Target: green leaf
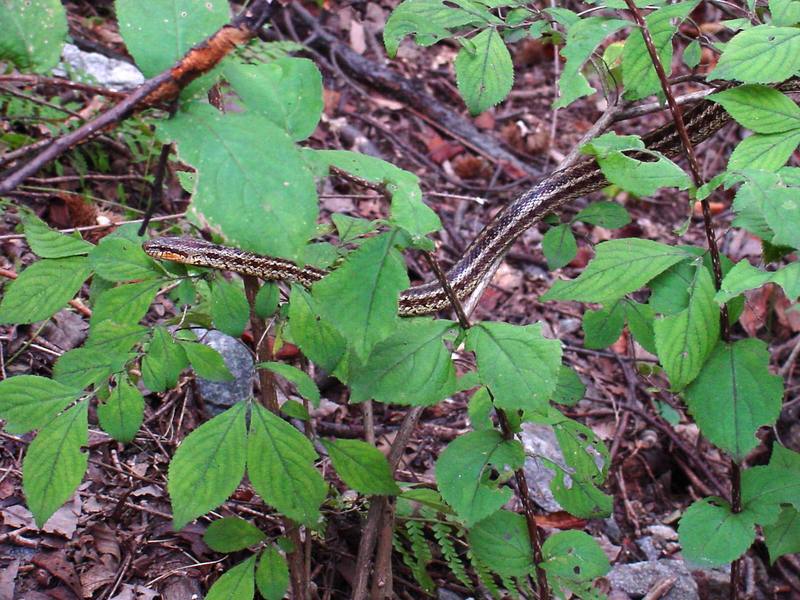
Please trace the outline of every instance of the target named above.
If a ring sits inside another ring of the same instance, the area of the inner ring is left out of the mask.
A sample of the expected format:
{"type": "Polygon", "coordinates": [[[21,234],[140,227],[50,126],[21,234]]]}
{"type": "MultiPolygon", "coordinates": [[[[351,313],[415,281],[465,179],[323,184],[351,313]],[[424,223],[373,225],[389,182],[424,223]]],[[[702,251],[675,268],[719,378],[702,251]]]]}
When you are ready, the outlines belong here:
{"type": "Polygon", "coordinates": [[[232,62],[225,67],[224,76],[243,101],[247,109],[261,114],[287,132],[294,141],[304,140],[312,134],[318,123],[323,109],[323,87],[321,74],[313,61],[305,58],[285,57],[266,63],[250,65],[239,62],[232,62]]]}
{"type": "Polygon", "coordinates": [[[773,525],[762,525],[765,540],[769,553],[771,564],[774,564],[777,559],[784,555],[800,552],[800,512],[793,507],[786,506],[782,508],[781,512],[777,520],[773,525]]]}
{"type": "Polygon", "coordinates": [[[616,151],[620,152],[628,150],[645,150],[645,144],[639,136],[635,135],[619,135],[614,132],[607,132],[592,139],[581,147],[581,153],[594,156],[604,159],[616,151]]]}
{"type": "Polygon", "coordinates": [[[146,314],[163,282],[160,279],[142,282],[125,284],[103,291],[93,303],[90,324],[92,330],[105,321],[110,321],[120,324],[134,324],[139,322],[146,314]]]}
{"type": "Polygon", "coordinates": [[[561,345],[559,341],[543,338],[540,325],[517,326],[504,323],[483,322],[468,330],[466,348],[475,352],[480,380],[491,389],[497,407],[510,410],[538,410],[549,400],[555,388],[561,363],[561,345]]]}
{"type": "MultiPolygon", "coordinates": [[[[626,100],[637,100],[653,94],[662,94],[660,82],[654,68],[640,29],[636,27],[625,42],[623,53],[622,73],[626,100]]],[[[673,24],[673,19],[682,22],[697,5],[700,0],[692,0],[661,7],[646,16],[645,21],[667,76],[671,74],[673,47],[672,39],[679,27],[673,24]]]]}
{"type": "Polygon", "coordinates": [[[242,286],[234,282],[230,282],[222,278],[216,278],[211,287],[210,310],[214,327],[233,337],[240,337],[244,331],[249,319],[249,305],[242,286]]]}
{"type": "Polygon", "coordinates": [[[296,385],[299,395],[310,401],[317,408],[320,402],[320,393],[316,384],[310,376],[303,371],[289,364],[277,362],[267,362],[258,364],[258,368],[265,368],[283,377],[296,385]]]}
{"type": "Polygon", "coordinates": [[[656,319],[654,325],[655,342],[659,359],[668,376],[673,390],[680,390],[694,380],[719,339],[720,327],[718,306],[714,301],[715,289],[712,276],[703,264],[699,262],[694,269],[694,273],[688,289],[689,301],[687,308],[677,313],[656,319]]]}
{"type": "Polygon", "coordinates": [[[254,488],[264,501],[291,519],[312,527],[319,518],[319,507],[327,493],[327,485],[313,465],[317,455],[310,441],[292,426],[256,403],[252,405],[250,427],[247,443],[247,472],[254,488]]]}
{"type": "Polygon", "coordinates": [[[142,422],[145,405],[144,399],[140,391],[130,383],[126,377],[119,377],[115,388],[111,392],[109,398],[104,402],[97,405],[97,413],[99,422],[103,430],[119,442],[124,443],[132,442],[142,422]]]}
{"type": "Polygon", "coordinates": [[[60,411],[64,409],[69,403],[80,396],[82,390],[64,385],[52,379],[31,375],[19,375],[0,381],[0,418],[6,421],[4,428],[9,433],[20,434],[43,427],[60,411]]]}
{"type": "Polygon", "coordinates": [[[761,524],[772,524],[777,520],[783,504],[793,504],[796,508],[800,507],[800,471],[771,464],[767,466],[758,466],[745,469],[742,474],[741,485],[742,510],[750,516],[752,520],[761,524]]]}
{"type": "Polygon", "coordinates": [[[240,248],[264,254],[297,260],[302,257],[307,240],[314,236],[318,211],[315,183],[298,150],[286,132],[261,115],[250,112],[242,114],[229,113],[223,114],[206,104],[197,101],[168,121],[159,122],[159,128],[172,140],[177,142],[180,157],[201,173],[190,209],[191,215],[196,215],[215,228],[223,231],[228,241],[240,248]]]}
{"type": "Polygon", "coordinates": [[[122,371],[128,359],[127,349],[119,350],[104,344],[96,347],[89,345],[71,350],[63,354],[55,363],[52,377],[65,385],[78,389],[104,382],[112,373],[122,371]]]}
{"type": "Polygon", "coordinates": [[[625,303],[625,315],[629,330],[639,344],[647,351],[656,354],[656,350],[654,328],[654,318],[653,311],[650,305],[628,300],[625,303]]]}
{"type": "Polygon", "coordinates": [[[778,188],[772,190],[770,201],[764,204],[764,215],[770,228],[775,232],[771,244],[800,248],[800,199],[800,188],[778,188]]]}
{"type": "Polygon", "coordinates": [[[504,577],[524,577],[533,570],[533,564],[530,540],[524,516],[505,510],[500,510],[471,528],[468,535],[470,547],[480,561],[493,571],[504,577]]]}
{"type": "Polygon", "coordinates": [[[800,263],[794,262],[774,272],[763,271],[753,266],[747,260],[741,260],[728,273],[723,280],[721,288],[715,297],[715,301],[720,304],[748,290],[758,288],[767,283],[771,282],[780,285],[789,299],[794,300],[800,296],[800,263]]]}
{"type": "Polygon", "coordinates": [[[169,466],[168,489],[173,508],[174,530],[179,530],[192,520],[221,505],[237,488],[244,474],[247,455],[246,416],[246,403],[241,402],[203,424],[186,437],[177,450],[169,466]]]}
{"type": "Polygon", "coordinates": [[[344,339],[332,325],[317,316],[311,296],[299,285],[293,285],[291,290],[289,306],[289,322],[292,339],[308,358],[327,371],[332,372],[340,361],[346,349],[346,344],[344,339]]]}
{"type": "Polygon", "coordinates": [[[0,60],[10,60],[22,71],[45,72],[58,64],[63,44],[67,34],[67,22],[65,9],[59,0],[4,0],[0,5],[0,60]]]}
{"type": "Polygon", "coordinates": [[[549,536],[542,546],[543,562],[539,564],[546,572],[549,577],[558,579],[562,585],[569,587],[570,583],[592,582],[596,578],[604,576],[610,569],[610,564],[604,552],[596,540],[583,531],[560,531],[549,536]]]}
{"type": "Polygon", "coordinates": [[[163,327],[153,328],[153,336],[146,354],[141,362],[142,378],[146,387],[155,392],[165,391],[175,386],[182,370],[188,366],[188,361],[185,352],[181,346],[175,342],[169,332],[163,327]]]}
{"type": "Polygon", "coordinates": [[[468,433],[451,441],[436,461],[436,478],[441,495],[465,523],[468,527],[487,518],[503,506],[511,496],[511,490],[507,488],[498,488],[498,483],[490,478],[493,470],[507,477],[514,469],[521,467],[524,461],[524,450],[517,440],[506,440],[495,429],[468,433]]]}
{"type": "Polygon", "coordinates": [[[736,194],[733,205],[736,216],[732,224],[735,226],[744,228],[763,240],[771,240],[774,235],[767,223],[764,214],[764,207],[779,184],[777,174],[763,171],[748,172],[748,180],[739,189],[736,194]]]}
{"type": "Polygon", "coordinates": [[[367,240],[356,250],[348,255],[341,266],[312,287],[312,294],[322,317],[332,324],[349,343],[360,357],[365,358],[377,342],[385,338],[393,331],[397,316],[399,293],[410,284],[400,253],[394,248],[396,233],[387,233],[367,240]]]}
{"type": "Polygon", "coordinates": [[[714,70],[708,75],[708,79],[718,79],[737,80],[746,83],[772,83],[788,79],[800,70],[800,30],[792,27],[777,27],[770,25],[760,25],[739,33],[728,43],[714,70]]]}
{"type": "Polygon", "coordinates": [[[22,219],[27,242],[33,252],[42,258],[61,258],[86,254],[95,247],[91,244],[78,237],[65,235],[48,227],[43,221],[31,213],[26,213],[22,219]]]}
{"type": "Polygon", "coordinates": [[[455,326],[451,321],[424,319],[403,319],[398,324],[396,331],[389,337],[376,345],[366,363],[350,375],[351,402],[360,402],[371,398],[386,403],[417,406],[432,405],[454,392],[456,381],[455,371],[450,352],[444,344],[444,337],[455,326]]]}
{"type": "Polygon", "coordinates": [[[144,251],[138,242],[122,238],[111,238],[103,241],[93,249],[89,256],[92,267],[98,275],[109,281],[128,281],[136,279],[150,279],[161,276],[162,272],[154,261],[144,251]]]}
{"type": "Polygon", "coordinates": [[[603,172],[610,182],[627,191],[641,197],[654,194],[661,187],[675,187],[679,189],[687,189],[691,183],[688,175],[677,165],[666,157],[657,153],[646,152],[657,160],[645,162],[635,159],[620,152],[612,152],[606,158],[598,157],[598,162],[603,172]]]}
{"type": "Polygon", "coordinates": [[[360,237],[376,230],[378,225],[377,221],[370,221],[366,219],[353,217],[340,213],[333,213],[330,218],[336,228],[339,239],[343,244],[351,242],[360,237]]]}
{"type": "Polygon", "coordinates": [[[285,559],[275,547],[270,546],[262,552],[255,575],[257,586],[260,594],[267,600],[282,600],[285,596],[288,590],[289,584],[289,577],[288,566],[285,559]]]}
{"type": "Polygon", "coordinates": [[[755,526],[746,513],[733,514],[728,503],[719,498],[711,497],[697,501],[688,508],[681,519],[679,527],[679,537],[685,559],[694,565],[711,567],[724,565],[731,562],[745,553],[755,539],[755,526]]]}
{"type": "Polygon", "coordinates": [[[781,378],[769,372],[769,354],[763,341],[751,338],[738,341],[732,344],[719,343],[707,361],[699,375],[686,390],[687,404],[702,432],[711,442],[731,454],[735,460],[741,460],[758,442],[754,434],[760,426],[772,424],[779,416],[783,394],[783,386],[781,378]]]}
{"type": "Polygon", "coordinates": [[[623,227],[632,221],[630,216],[625,208],[616,202],[601,201],[591,203],[574,217],[572,221],[580,221],[610,229],[614,229],[623,227]]]}
{"type": "Polygon", "coordinates": [[[553,103],[554,108],[562,108],[567,106],[577,99],[591,94],[596,91],[582,73],[582,67],[590,57],[598,45],[607,37],[630,23],[624,20],[601,17],[589,17],[579,20],[568,28],[566,43],[559,53],[567,60],[559,82],[559,98],[553,103]]]}
{"type": "Polygon", "coordinates": [[[739,87],[726,90],[708,96],[709,100],[722,104],[727,112],[741,125],[757,133],[766,134],[778,133],[800,128],[800,108],[790,98],[773,88],[761,85],[745,85],[739,87]]]}
{"type": "Polygon", "coordinates": [[[542,249],[548,262],[548,266],[551,270],[560,268],[565,266],[572,261],[577,253],[577,244],[571,228],[570,224],[561,224],[549,229],[545,234],[542,240],[542,249]]]}
{"type": "Polygon", "coordinates": [[[567,471],[555,463],[546,461],[556,471],[550,487],[555,499],[568,512],[581,518],[595,518],[611,514],[612,506],[612,498],[599,489],[605,478],[610,461],[610,456],[604,444],[591,429],[575,421],[563,417],[552,408],[558,419],[553,425],[557,440],[567,466],[567,471]],[[601,467],[596,462],[598,456],[601,460],[601,467]]]}
{"type": "Polygon", "coordinates": [[[748,169],[760,169],[768,171],[775,171],[782,168],[800,143],[800,128],[785,132],[772,134],[753,134],[739,143],[730,156],[727,167],[729,171],[748,169]]]}
{"type": "Polygon", "coordinates": [[[278,286],[275,282],[265,282],[259,289],[255,297],[254,308],[256,315],[262,319],[266,319],[272,316],[276,311],[278,307],[280,296],[280,290],[278,286]]]}
{"type": "Polygon", "coordinates": [[[40,529],[54,512],[72,496],[83,477],[88,463],[88,455],[80,449],[88,444],[88,402],[82,402],[56,417],[41,429],[29,446],[23,462],[23,485],[28,507],[33,515],[37,525],[40,529]]]}
{"type": "Polygon", "coordinates": [[[683,54],[683,61],[685,65],[691,69],[696,68],[700,63],[702,56],[702,49],[697,39],[690,42],[684,49],[683,54]]]}
{"type": "Polygon", "coordinates": [[[625,310],[626,302],[618,301],[597,311],[587,310],[584,314],[582,326],[584,331],[584,346],[588,348],[606,348],[615,342],[621,334],[625,323],[625,310]]]}
{"type": "Polygon", "coordinates": [[[207,600],[253,600],[255,591],[254,571],[256,562],[256,555],[253,555],[230,569],[219,578],[212,586],[205,598],[207,600]]]}
{"type": "Polygon", "coordinates": [[[33,264],[20,273],[17,279],[6,286],[0,306],[0,324],[14,323],[19,324],[31,323],[48,318],[66,305],[68,301],[74,297],[91,271],[87,258],[82,256],[55,259],[43,259],[33,264]]]}
{"type": "Polygon", "coordinates": [[[455,67],[458,89],[472,115],[477,115],[504,100],[513,86],[514,74],[511,56],[499,32],[493,28],[487,28],[468,40],[469,44],[462,47],[455,60],[455,67]]]}
{"type": "Polygon", "coordinates": [[[134,57],[137,65],[146,77],[152,77],[173,66],[188,50],[228,22],[230,10],[225,2],[200,2],[189,0],[171,0],[167,2],[142,2],[138,0],[116,0],[115,7],[120,33],[130,54],[134,57]]]}
{"type": "Polygon", "coordinates": [[[204,542],[214,551],[228,553],[242,550],[259,543],[268,537],[260,529],[251,523],[239,517],[226,517],[212,522],[208,527],[203,535],[204,542]]]}
{"type": "Polygon", "coordinates": [[[586,391],[586,387],[577,373],[571,368],[562,364],[559,370],[557,383],[553,393],[552,402],[568,406],[573,406],[584,397],[586,391]]]}
{"type": "Polygon", "coordinates": [[[395,58],[400,42],[405,36],[413,34],[418,45],[427,46],[434,44],[442,39],[451,35],[451,30],[473,23],[480,22],[475,16],[466,11],[456,7],[446,6],[443,0],[406,0],[395,8],[386,23],[383,32],[384,42],[388,57],[395,58]]]}
{"type": "Polygon", "coordinates": [[[691,256],[685,251],[679,248],[644,239],[627,238],[600,243],[596,248],[596,256],[577,279],[569,281],[557,281],[541,299],[545,300],[570,300],[607,303],[637,290],[669,267],[691,256]]]}
{"type": "Polygon", "coordinates": [[[181,341],[180,345],[183,349],[190,364],[199,377],[213,381],[231,381],[235,378],[230,372],[225,363],[221,354],[213,348],[201,343],[181,341]]]}
{"type": "MultiPolygon", "coordinates": [[[[320,163],[326,168],[333,166],[372,183],[383,185],[391,195],[391,222],[408,232],[415,244],[420,244],[425,235],[441,228],[441,222],[437,214],[422,201],[422,194],[418,177],[412,173],[398,168],[390,163],[370,156],[353,152],[336,150],[319,150],[310,155],[314,162],[320,163]]],[[[343,243],[351,240],[360,234],[375,229],[375,224],[360,226],[341,238],[343,243]]],[[[337,222],[341,223],[342,216],[333,219],[341,235],[343,230],[337,222]]]]}
{"type": "Polygon", "coordinates": [[[400,489],[394,481],[391,469],[384,455],[375,447],[365,442],[358,440],[339,439],[341,440],[322,440],[323,444],[327,450],[334,467],[341,478],[349,487],[365,495],[396,495],[400,493],[400,489]]]}
{"type": "Polygon", "coordinates": [[[769,7],[771,19],[771,24],[777,26],[792,26],[800,23],[800,2],[797,0],[769,0],[769,7]]]}

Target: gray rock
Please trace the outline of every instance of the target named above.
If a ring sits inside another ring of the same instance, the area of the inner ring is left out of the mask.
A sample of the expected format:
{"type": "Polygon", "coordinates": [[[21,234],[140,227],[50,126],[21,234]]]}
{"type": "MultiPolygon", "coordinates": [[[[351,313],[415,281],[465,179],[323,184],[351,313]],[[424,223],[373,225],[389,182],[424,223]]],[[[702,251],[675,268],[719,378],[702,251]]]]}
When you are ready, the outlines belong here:
{"type": "MultiPolygon", "coordinates": [[[[110,58],[98,53],[85,52],[71,44],[65,44],[62,53],[63,60],[69,69],[84,73],[96,81],[99,86],[115,91],[124,91],[133,89],[144,83],[144,76],[133,64],[110,58]]],[[[60,68],[53,71],[57,74],[63,76],[68,76],[67,71],[60,68]]]]}
{"type": "Polygon", "coordinates": [[[699,600],[698,588],[690,572],[682,561],[662,559],[657,561],[649,561],[636,563],[615,565],[606,577],[610,583],[613,590],[624,592],[635,597],[643,596],[652,591],[655,586],[665,585],[672,580],[671,588],[659,597],[664,600],[699,600]]]}
{"type": "MultiPolygon", "coordinates": [[[[437,590],[437,594],[438,600],[464,600],[464,598],[458,594],[447,589],[439,588],[437,590]]],[[[466,600],[473,600],[470,598],[466,600]]]]}
{"type": "MultiPolygon", "coordinates": [[[[543,462],[539,457],[545,458],[562,467],[568,473],[572,470],[567,467],[552,426],[532,423],[523,423],[521,437],[526,454],[524,470],[529,490],[537,504],[549,512],[564,510],[555,499],[550,489],[550,483],[555,475],[554,471],[543,462]]],[[[602,468],[603,460],[601,456],[595,454],[595,459],[598,469],[602,468]]],[[[568,474],[565,479],[566,486],[572,485],[568,474]]]]}
{"type": "Polygon", "coordinates": [[[218,351],[222,356],[225,363],[234,378],[230,381],[211,381],[200,377],[196,379],[197,390],[203,400],[210,415],[214,416],[223,412],[238,402],[250,398],[253,394],[253,388],[255,375],[254,360],[248,348],[239,340],[216,330],[195,329],[195,333],[198,337],[199,341],[218,351]]]}

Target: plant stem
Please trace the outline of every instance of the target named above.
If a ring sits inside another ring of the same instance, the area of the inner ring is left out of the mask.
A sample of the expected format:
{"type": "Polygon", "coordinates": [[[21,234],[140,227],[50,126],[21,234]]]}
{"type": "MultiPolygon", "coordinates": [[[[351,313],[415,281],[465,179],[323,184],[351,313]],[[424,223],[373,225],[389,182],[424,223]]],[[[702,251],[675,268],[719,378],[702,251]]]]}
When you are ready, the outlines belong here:
{"type": "MultiPolygon", "coordinates": [[[[537,595],[540,600],[548,600],[550,596],[546,573],[540,565],[543,561],[541,536],[535,518],[535,507],[531,499],[523,467],[514,471],[515,480],[525,516],[531,547],[537,582],[537,595]]],[[[433,255],[428,252],[423,252],[424,256],[443,288],[458,318],[461,327],[466,331],[471,325],[467,316],[461,304],[455,295],[443,271],[433,255]]],[[[503,410],[495,407],[503,436],[507,440],[514,440],[514,434],[510,427],[507,415],[503,410]]],[[[494,405],[494,397],[489,389],[489,394],[494,405]]]]}
{"type": "MultiPolygon", "coordinates": [[[[694,185],[698,188],[704,183],[695,152],[684,123],[681,111],[672,92],[649,30],[641,13],[632,0],[624,0],[640,29],[653,65],[666,98],[688,162],[694,185]]],[[[702,199],[701,203],[705,232],[710,251],[716,290],[720,290],[722,279],[721,260],[712,221],[708,199],[702,199]]],[[[731,506],[734,513],[741,511],[741,480],[739,464],[731,460],[731,506]]],[[[732,600],[737,600],[741,567],[741,557],[732,562],[730,584],[730,596],[732,600]]],[[[723,304],[720,310],[720,323],[723,342],[730,343],[730,324],[727,305],[723,304]]]]}

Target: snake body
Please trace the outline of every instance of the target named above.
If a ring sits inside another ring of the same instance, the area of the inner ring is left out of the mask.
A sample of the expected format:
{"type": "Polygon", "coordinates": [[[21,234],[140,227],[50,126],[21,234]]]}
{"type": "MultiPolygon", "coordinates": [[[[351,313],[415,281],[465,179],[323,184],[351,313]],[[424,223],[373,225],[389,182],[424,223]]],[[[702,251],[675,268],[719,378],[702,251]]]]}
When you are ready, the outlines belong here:
{"type": "MultiPolygon", "coordinates": [[[[520,235],[550,212],[571,200],[600,189],[609,184],[595,159],[585,158],[569,167],[554,172],[540,181],[500,211],[473,240],[462,256],[447,273],[447,281],[458,299],[463,300],[473,292],[495,261],[499,260],[520,235]]],[[[256,276],[266,280],[294,281],[308,287],[325,276],[328,272],[310,266],[300,267],[288,260],[263,256],[201,240],[180,238],[157,238],[144,243],[143,248],[151,257],[256,276]]],[[[446,292],[437,280],[404,290],[399,297],[399,315],[406,316],[428,314],[451,306],[446,292]]],[[[702,142],[728,122],[729,117],[721,105],[708,101],[702,101],[683,114],[686,128],[693,145],[702,142]]],[[[670,123],[642,137],[648,150],[660,152],[669,157],[677,155],[682,148],[675,125],[670,123]]],[[[633,152],[632,156],[645,159],[650,155],[633,152]]]]}

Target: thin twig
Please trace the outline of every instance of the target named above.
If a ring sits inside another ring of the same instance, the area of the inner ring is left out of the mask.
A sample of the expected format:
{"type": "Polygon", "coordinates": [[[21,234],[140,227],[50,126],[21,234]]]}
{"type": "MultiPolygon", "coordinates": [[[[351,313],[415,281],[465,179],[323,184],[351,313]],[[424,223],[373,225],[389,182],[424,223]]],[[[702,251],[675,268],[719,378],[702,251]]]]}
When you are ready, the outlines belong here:
{"type": "MultiPolygon", "coordinates": [[[[144,219],[134,219],[95,225],[63,229],[57,230],[61,233],[67,234],[77,232],[84,232],[117,227],[128,224],[136,224],[141,223],[144,219]]],[[[187,213],[184,212],[167,215],[150,218],[151,223],[171,220],[183,218],[187,213]]],[[[25,234],[9,234],[0,237],[0,242],[10,240],[26,238],[25,234]]]]}

